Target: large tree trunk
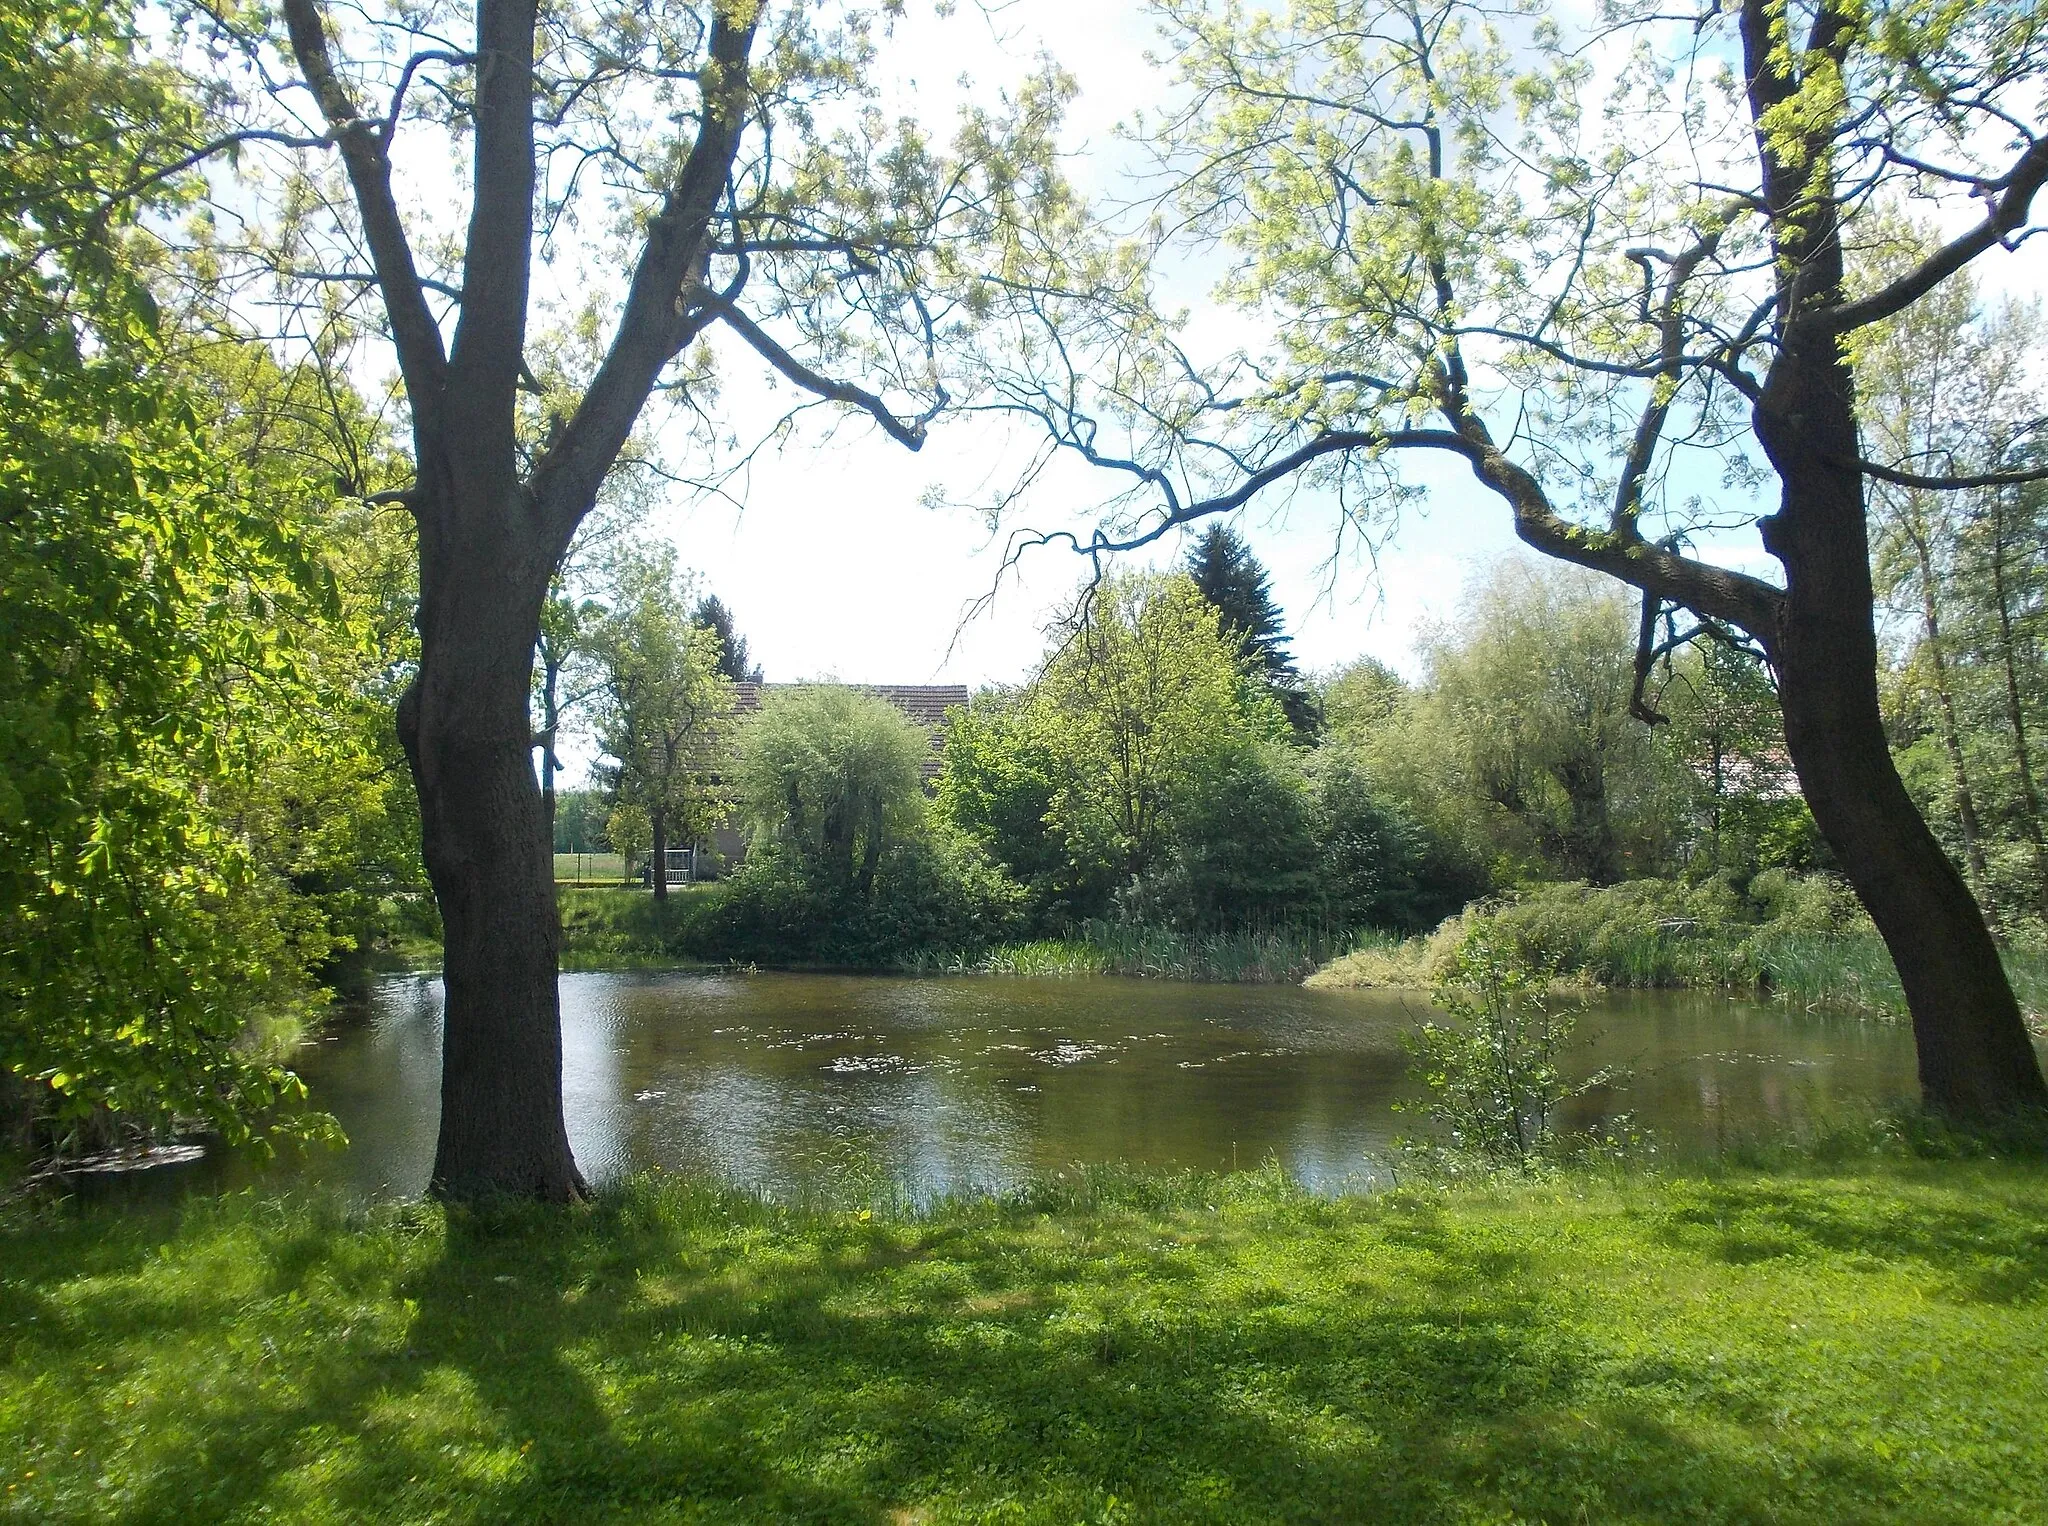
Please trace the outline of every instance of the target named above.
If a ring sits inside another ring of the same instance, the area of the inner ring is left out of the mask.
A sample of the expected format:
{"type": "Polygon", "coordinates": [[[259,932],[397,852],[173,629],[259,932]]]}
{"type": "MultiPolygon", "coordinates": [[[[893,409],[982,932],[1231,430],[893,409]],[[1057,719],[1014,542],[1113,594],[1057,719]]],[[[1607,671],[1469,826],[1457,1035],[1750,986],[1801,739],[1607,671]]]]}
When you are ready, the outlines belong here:
{"type": "Polygon", "coordinates": [[[1923,1099],[1933,1109],[1958,1119],[1979,1119],[2048,1104],[2048,1090],[1986,922],[1964,881],[1918,813],[1893,764],[1879,709],[1873,592],[1851,380],[1831,335],[1818,335],[1804,348],[1792,342],[1778,357],[1754,416],[1757,433],[1781,476],[1781,508],[1763,523],[1766,545],[1786,568],[1786,594],[1779,628],[1768,637],[1778,668],[1788,750],[1815,820],[1892,953],[1912,1014],[1923,1099]]]}
{"type": "Polygon", "coordinates": [[[668,895],[666,856],[668,849],[666,814],[665,810],[657,808],[650,811],[651,841],[650,886],[656,903],[664,903],[668,895]]]}
{"type": "Polygon", "coordinates": [[[425,862],[445,924],[443,1062],[440,1127],[431,1184],[436,1194],[456,1200],[504,1194],[553,1201],[575,1201],[587,1192],[568,1144],[561,1099],[562,1050],[557,989],[558,924],[549,836],[532,761],[529,703],[531,666],[549,560],[544,550],[521,556],[506,516],[496,521],[496,534],[435,534],[431,526],[453,516],[423,517],[420,673],[400,707],[400,731],[419,791],[425,862]]]}
{"type": "Polygon", "coordinates": [[[1597,886],[1614,885],[1623,877],[1621,848],[1613,827],[1603,765],[1597,754],[1564,760],[1555,772],[1568,800],[1569,818],[1561,834],[1560,850],[1572,876],[1597,886]]]}

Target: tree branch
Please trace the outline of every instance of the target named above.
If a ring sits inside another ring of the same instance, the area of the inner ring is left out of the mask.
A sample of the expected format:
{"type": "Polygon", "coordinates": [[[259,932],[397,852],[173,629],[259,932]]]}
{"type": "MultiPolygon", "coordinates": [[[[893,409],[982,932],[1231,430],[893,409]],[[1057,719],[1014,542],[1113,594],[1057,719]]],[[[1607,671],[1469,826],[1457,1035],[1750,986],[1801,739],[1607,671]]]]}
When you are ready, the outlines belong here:
{"type": "Polygon", "coordinates": [[[1984,473],[1972,475],[1926,475],[1909,472],[1867,461],[1856,463],[1862,472],[1877,479],[1903,487],[1944,491],[2023,485],[2048,481],[2048,468],[1984,473]]]}
{"type": "Polygon", "coordinates": [[[1826,332],[1844,334],[1900,312],[1985,251],[2025,225],[2034,195],[2048,179],[2048,138],[2037,139],[1996,184],[2001,190],[1983,221],[1939,249],[1918,266],[1867,297],[1813,313],[1805,320],[1826,332]]]}
{"type": "Polygon", "coordinates": [[[679,178],[650,224],[611,346],[572,418],[534,468],[531,487],[559,542],[564,545],[591,505],[664,367],[711,319],[708,311],[690,306],[688,297],[701,292],[713,218],[730,179],[750,93],[749,56],[761,7],[715,7],[702,76],[703,112],[695,142],[679,178]]]}
{"type": "Polygon", "coordinates": [[[509,467],[513,460],[514,396],[518,384],[526,331],[536,173],[534,158],[534,39],[537,0],[484,0],[478,9],[473,194],[465,248],[462,285],[465,296],[450,352],[448,405],[453,429],[491,442],[480,458],[509,467]]]}
{"type": "Polygon", "coordinates": [[[942,386],[932,409],[907,421],[895,414],[880,397],[852,384],[828,378],[803,364],[729,301],[718,301],[707,305],[785,378],[820,398],[852,406],[870,415],[889,436],[913,451],[921,449],[926,437],[926,427],[950,399],[942,386]]]}
{"type": "Polygon", "coordinates": [[[438,324],[429,308],[392,190],[391,166],[377,125],[363,118],[333,66],[316,0],[281,0],[294,56],[342,155],[392,328],[393,339],[415,422],[415,442],[437,430],[448,363],[438,324]]]}

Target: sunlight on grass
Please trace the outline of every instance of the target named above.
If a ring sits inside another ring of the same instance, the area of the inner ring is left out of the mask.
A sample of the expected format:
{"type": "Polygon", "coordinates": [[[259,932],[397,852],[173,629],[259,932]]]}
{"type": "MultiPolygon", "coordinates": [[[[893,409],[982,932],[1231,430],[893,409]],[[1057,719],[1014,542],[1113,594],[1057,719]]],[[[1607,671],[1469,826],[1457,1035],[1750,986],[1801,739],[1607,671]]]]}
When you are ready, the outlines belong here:
{"type": "Polygon", "coordinates": [[[1675,1520],[2020,1521],[2048,1494],[2048,1172],[2035,1165],[1857,1156],[1844,1164],[1664,1180],[1576,1175],[1331,1202],[1300,1193],[1272,1171],[1231,1178],[1069,1171],[1010,1196],[907,1210],[793,1208],[683,1180],[643,1178],[579,1212],[520,1211],[484,1219],[413,1204],[354,1214],[331,1202],[235,1198],[158,1214],[19,1205],[0,1220],[0,1454],[13,1459],[0,1513],[20,1520],[530,1520],[1321,1521],[1675,1520]]]}

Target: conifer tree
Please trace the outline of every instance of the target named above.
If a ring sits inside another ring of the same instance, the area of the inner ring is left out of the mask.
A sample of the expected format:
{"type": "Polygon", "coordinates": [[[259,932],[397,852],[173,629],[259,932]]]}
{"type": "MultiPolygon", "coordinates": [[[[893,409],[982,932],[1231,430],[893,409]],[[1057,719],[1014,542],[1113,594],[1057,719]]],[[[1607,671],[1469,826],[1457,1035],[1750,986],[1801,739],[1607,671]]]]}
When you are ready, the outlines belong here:
{"type": "Polygon", "coordinates": [[[691,618],[692,625],[715,633],[719,642],[718,670],[731,682],[761,683],[764,670],[757,664],[750,664],[749,642],[737,633],[732,613],[716,595],[707,595],[697,602],[691,618]]]}
{"type": "Polygon", "coordinates": [[[1242,537],[1226,524],[1209,525],[1188,554],[1184,567],[1205,599],[1220,613],[1223,630],[1241,641],[1298,733],[1315,730],[1314,703],[1302,685],[1298,669],[1288,648],[1292,639],[1285,633],[1281,611],[1271,597],[1269,576],[1242,537]]]}

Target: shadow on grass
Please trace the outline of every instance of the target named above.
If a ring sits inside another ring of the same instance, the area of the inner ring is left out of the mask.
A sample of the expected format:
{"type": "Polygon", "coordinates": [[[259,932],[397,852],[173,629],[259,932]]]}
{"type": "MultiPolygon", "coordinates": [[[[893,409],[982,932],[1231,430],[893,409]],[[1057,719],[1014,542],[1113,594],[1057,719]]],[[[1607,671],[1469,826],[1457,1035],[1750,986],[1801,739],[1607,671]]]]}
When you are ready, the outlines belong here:
{"type": "Polygon", "coordinates": [[[1756,1179],[1675,1184],[1661,1219],[1661,1237],[1670,1245],[1709,1254],[1733,1265],[1824,1254],[1860,1258],[1869,1264],[1917,1262],[1940,1276],[1954,1296],[2002,1305],[2030,1301],[2048,1291],[2048,1222],[2000,1210],[1998,1206],[1867,1197],[1831,1191],[1819,1185],[1756,1179]]]}
{"type": "MultiPolygon", "coordinates": [[[[41,1516],[190,1522],[277,1513],[295,1519],[501,1521],[691,1520],[868,1522],[934,1520],[1382,1521],[1487,1518],[1634,1520],[1816,1518],[1836,1490],[1881,1516],[1903,1496],[1888,1470],[1869,1455],[1772,1435],[1770,1469],[1727,1416],[1682,1418],[1672,1396],[1711,1394],[1726,1375],[1682,1355],[1618,1370],[1595,1335],[1547,1302],[1543,1268],[1504,1231],[1464,1231],[1430,1207],[1383,1211],[1368,1231],[1428,1272],[1401,1289],[1343,1275],[1342,1249],[1311,1242],[1312,1282],[1256,1261],[1252,1233],[1201,1219],[1106,1214],[1066,1221],[994,1206],[909,1224],[790,1216],[711,1193],[632,1189],[579,1214],[453,1215],[444,1233],[278,1222],[242,1244],[257,1256],[263,1316],[238,1318],[203,1286],[150,1282],[150,1257],[106,1253],[82,1286],[72,1265],[47,1260],[16,1292],[50,1326],[9,1349],[14,1373],[36,1366],[64,1385],[67,1340],[233,1348],[206,1378],[150,1407],[148,1454],[103,1492],[41,1516]]],[[[1823,1244],[1861,1232],[1831,1224],[1822,1204],[1712,1190],[1667,1217],[1670,1234],[1719,1233],[1731,1213],[1823,1244]]],[[[1969,1225],[1932,1214],[1908,1226],[1928,1249],[1968,1262],[1969,1225]]],[[[122,1407],[107,1400],[94,1443],[119,1456],[122,1407]]],[[[1296,1236],[1330,1214],[1310,1206],[1296,1236]]]]}

